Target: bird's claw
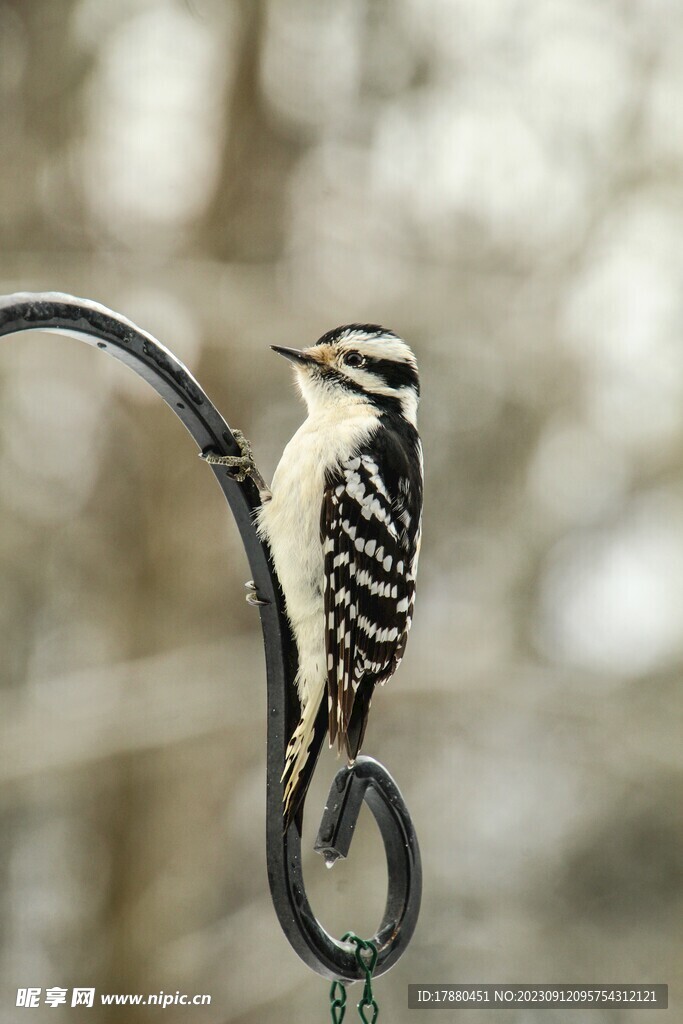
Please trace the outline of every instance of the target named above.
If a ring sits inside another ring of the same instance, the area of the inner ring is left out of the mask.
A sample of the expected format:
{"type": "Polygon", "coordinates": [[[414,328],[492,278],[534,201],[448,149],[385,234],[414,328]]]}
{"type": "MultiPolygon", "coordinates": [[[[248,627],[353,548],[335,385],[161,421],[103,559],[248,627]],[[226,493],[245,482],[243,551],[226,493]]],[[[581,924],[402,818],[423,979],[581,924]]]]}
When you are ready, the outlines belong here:
{"type": "Polygon", "coordinates": [[[212,452],[203,452],[199,455],[207,464],[225,466],[228,470],[229,474],[235,481],[240,483],[245,481],[248,475],[259,476],[253,458],[251,444],[239,429],[233,429],[232,434],[241,452],[239,456],[218,455],[212,452]]]}
{"type": "Polygon", "coordinates": [[[269,604],[270,602],[264,599],[258,594],[256,586],[253,580],[245,582],[245,587],[249,592],[246,596],[246,602],[253,606],[263,606],[269,604]]]}

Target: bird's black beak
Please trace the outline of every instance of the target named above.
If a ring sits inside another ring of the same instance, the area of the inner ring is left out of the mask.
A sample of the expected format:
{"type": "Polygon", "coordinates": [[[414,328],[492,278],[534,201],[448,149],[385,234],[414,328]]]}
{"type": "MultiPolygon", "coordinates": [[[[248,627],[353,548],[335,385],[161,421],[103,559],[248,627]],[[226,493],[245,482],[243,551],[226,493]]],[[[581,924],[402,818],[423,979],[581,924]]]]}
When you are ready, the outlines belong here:
{"type": "Polygon", "coordinates": [[[306,365],[316,362],[313,357],[300,350],[285,347],[275,346],[274,345],[270,348],[275,352],[283,356],[294,363],[300,363],[306,365]]]}

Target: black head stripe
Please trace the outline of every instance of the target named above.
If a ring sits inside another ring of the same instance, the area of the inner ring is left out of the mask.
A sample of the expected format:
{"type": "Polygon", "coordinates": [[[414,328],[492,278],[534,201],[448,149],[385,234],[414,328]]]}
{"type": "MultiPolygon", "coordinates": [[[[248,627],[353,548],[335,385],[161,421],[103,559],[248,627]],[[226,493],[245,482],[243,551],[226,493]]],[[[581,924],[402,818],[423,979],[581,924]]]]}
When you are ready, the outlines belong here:
{"type": "Polygon", "coordinates": [[[347,336],[355,334],[364,334],[373,337],[384,335],[391,337],[397,337],[394,332],[374,324],[350,324],[341,326],[326,333],[316,342],[316,345],[328,344],[332,344],[347,336]]]}
{"type": "Polygon", "coordinates": [[[322,379],[327,382],[351,392],[367,397],[367,392],[362,386],[353,381],[342,372],[329,366],[324,366],[316,369],[322,379]]]}
{"type": "Polygon", "coordinates": [[[403,387],[412,387],[415,391],[416,395],[419,396],[419,378],[417,370],[413,364],[402,361],[385,359],[373,359],[369,361],[367,369],[379,378],[384,384],[393,389],[399,389],[403,387]]]}
{"type": "Polygon", "coordinates": [[[328,367],[322,367],[317,370],[320,378],[334,386],[363,397],[374,405],[381,412],[397,416],[401,414],[401,403],[398,397],[381,395],[367,390],[338,370],[328,367]]]}

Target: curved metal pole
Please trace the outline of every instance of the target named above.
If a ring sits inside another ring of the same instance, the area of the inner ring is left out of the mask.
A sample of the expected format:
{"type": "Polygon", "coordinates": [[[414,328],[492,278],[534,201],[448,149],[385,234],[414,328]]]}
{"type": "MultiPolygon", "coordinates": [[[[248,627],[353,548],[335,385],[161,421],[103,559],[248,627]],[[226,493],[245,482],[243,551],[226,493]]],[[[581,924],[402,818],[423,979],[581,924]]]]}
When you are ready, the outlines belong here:
{"type": "MultiPolygon", "coordinates": [[[[285,613],[281,591],[267,549],[257,536],[252,519],[260,501],[257,488],[250,478],[238,484],[223,465],[210,466],[237,522],[259,596],[268,602],[259,607],[266,655],[268,710],[267,747],[267,864],[272,897],[279,921],[291,945],[309,967],[326,977],[351,981],[363,978],[352,948],[329,935],[315,917],[306,896],[301,867],[301,834],[296,820],[283,832],[281,777],[287,741],[298,720],[299,710],[295,687],[296,649],[285,613]]],[[[149,383],[185,425],[203,454],[236,455],[241,453],[230,428],[186,367],[162,344],[122,316],[93,301],[58,293],[20,293],[0,298],[0,336],[33,329],[71,335],[116,357],[149,383]]],[[[342,768],[334,779],[316,846],[329,863],[347,853],[362,801],[366,801],[381,831],[386,853],[389,883],[384,916],[373,940],[379,949],[374,976],[384,973],[399,959],[410,941],[418,917],[421,893],[421,865],[418,845],[408,810],[395,783],[384,767],[372,758],[360,757],[352,769],[342,768]]]]}

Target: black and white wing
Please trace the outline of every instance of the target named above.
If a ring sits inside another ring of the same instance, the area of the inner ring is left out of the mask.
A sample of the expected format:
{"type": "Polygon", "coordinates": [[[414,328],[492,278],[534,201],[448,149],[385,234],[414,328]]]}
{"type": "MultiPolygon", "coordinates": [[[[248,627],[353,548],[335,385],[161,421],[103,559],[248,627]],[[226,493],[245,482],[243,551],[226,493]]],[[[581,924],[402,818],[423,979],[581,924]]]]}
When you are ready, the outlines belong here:
{"type": "Polygon", "coordinates": [[[417,435],[409,451],[387,432],[382,449],[362,452],[343,463],[326,487],[322,508],[321,527],[325,566],[325,615],[329,726],[329,739],[354,759],[363,739],[374,686],[385,683],[393,674],[402,658],[412,617],[420,539],[422,495],[421,449],[417,435]]]}

